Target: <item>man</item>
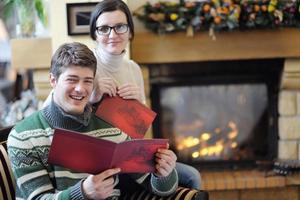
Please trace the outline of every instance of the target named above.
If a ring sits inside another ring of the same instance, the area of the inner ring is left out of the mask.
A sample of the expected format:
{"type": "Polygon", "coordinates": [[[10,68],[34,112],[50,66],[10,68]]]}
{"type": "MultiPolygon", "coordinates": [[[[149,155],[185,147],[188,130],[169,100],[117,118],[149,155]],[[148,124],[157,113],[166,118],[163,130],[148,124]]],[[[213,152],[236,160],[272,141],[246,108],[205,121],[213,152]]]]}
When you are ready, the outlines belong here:
{"type": "MultiPolygon", "coordinates": [[[[47,160],[53,134],[55,128],[63,128],[79,132],[96,137],[100,137],[117,142],[121,142],[130,138],[118,129],[111,126],[99,118],[95,116],[88,102],[93,89],[94,82],[94,78],[96,71],[96,59],[93,54],[85,45],[78,43],[63,44],[55,53],[51,61],[50,74],[50,83],[53,88],[53,95],[51,103],[44,108],[18,123],[11,132],[8,139],[8,151],[17,184],[16,197],[20,199],[116,199],[121,196],[120,191],[117,189],[119,168],[108,169],[96,175],[91,175],[75,172],[65,168],[49,164],[47,160]]],[[[178,179],[176,170],[174,170],[176,159],[175,153],[167,149],[159,149],[156,155],[156,172],[152,174],[130,174],[137,182],[158,195],[168,195],[176,190],[178,179]]]]}

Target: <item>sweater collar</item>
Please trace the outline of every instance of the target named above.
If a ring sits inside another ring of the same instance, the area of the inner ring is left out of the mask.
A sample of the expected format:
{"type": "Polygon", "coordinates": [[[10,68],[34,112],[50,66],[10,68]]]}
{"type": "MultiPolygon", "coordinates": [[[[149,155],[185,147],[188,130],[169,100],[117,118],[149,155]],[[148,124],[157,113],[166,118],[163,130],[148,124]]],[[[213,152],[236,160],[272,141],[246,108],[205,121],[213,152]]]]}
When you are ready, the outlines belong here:
{"type": "Polygon", "coordinates": [[[98,45],[95,50],[95,54],[97,58],[98,61],[99,59],[98,65],[101,65],[105,71],[107,71],[113,73],[119,71],[122,66],[122,61],[126,52],[126,50],[124,50],[121,54],[117,55],[112,54],[107,52],[104,50],[98,45]]]}
{"type": "Polygon", "coordinates": [[[47,106],[41,111],[43,115],[46,119],[52,128],[60,128],[72,130],[77,130],[85,126],[88,126],[91,117],[92,109],[90,105],[86,106],[83,114],[79,115],[72,115],[67,113],[55,103],[52,98],[52,100],[48,106],[47,106]]]}

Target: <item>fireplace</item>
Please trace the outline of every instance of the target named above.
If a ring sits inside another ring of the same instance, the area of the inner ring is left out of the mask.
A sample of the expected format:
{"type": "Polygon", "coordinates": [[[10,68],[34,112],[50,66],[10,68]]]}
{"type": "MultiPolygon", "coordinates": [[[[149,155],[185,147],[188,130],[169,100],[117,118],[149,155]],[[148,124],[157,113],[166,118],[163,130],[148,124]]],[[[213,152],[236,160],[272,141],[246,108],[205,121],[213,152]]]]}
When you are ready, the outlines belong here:
{"type": "Polygon", "coordinates": [[[260,59],[256,60],[193,62],[154,64],[148,65],[150,73],[151,97],[152,109],[158,113],[153,125],[153,137],[169,138],[171,148],[176,152],[179,161],[198,167],[211,169],[222,168],[236,168],[255,167],[261,161],[270,161],[277,157],[278,137],[278,113],[277,108],[280,77],[283,69],[283,59],[260,59]]]}

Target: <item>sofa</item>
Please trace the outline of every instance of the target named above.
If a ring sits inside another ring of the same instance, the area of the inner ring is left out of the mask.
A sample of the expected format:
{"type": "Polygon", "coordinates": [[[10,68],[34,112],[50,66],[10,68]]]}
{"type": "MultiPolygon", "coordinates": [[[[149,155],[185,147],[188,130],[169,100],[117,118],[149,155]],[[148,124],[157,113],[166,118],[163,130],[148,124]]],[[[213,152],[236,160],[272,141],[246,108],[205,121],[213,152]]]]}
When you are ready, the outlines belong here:
{"type": "MultiPolygon", "coordinates": [[[[149,199],[156,200],[154,199],[167,200],[208,200],[209,196],[207,191],[191,189],[189,188],[178,187],[177,191],[173,195],[166,197],[160,197],[150,193],[136,184],[130,180],[125,175],[120,177],[120,181],[124,181],[124,186],[131,186],[122,190],[127,192],[123,195],[121,199],[128,200],[142,200],[149,199]]],[[[7,148],[6,143],[8,135],[12,127],[8,127],[0,129],[0,160],[1,158],[0,167],[0,199],[7,200],[11,200],[15,199],[15,182],[10,165],[9,159],[7,153],[7,148]]]]}

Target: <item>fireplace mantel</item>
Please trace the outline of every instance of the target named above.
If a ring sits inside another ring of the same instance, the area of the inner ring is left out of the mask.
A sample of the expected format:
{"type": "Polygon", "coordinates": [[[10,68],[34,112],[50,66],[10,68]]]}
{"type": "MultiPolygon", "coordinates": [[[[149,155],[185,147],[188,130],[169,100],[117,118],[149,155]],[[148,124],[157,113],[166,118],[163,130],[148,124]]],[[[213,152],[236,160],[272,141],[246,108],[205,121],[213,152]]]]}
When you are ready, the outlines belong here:
{"type": "Polygon", "coordinates": [[[136,33],[135,37],[131,44],[131,55],[132,59],[141,64],[154,64],[163,63],[186,62],[207,61],[228,60],[251,59],[280,58],[300,58],[300,29],[292,28],[283,28],[281,29],[267,30],[237,31],[216,33],[216,39],[215,41],[210,38],[207,32],[196,33],[193,37],[186,37],[184,32],[159,35],[149,32],[144,32],[136,33]]]}

